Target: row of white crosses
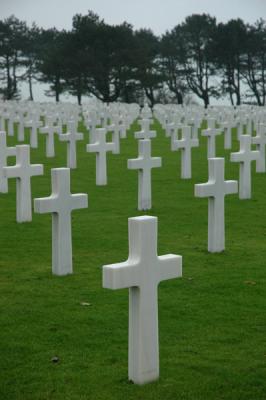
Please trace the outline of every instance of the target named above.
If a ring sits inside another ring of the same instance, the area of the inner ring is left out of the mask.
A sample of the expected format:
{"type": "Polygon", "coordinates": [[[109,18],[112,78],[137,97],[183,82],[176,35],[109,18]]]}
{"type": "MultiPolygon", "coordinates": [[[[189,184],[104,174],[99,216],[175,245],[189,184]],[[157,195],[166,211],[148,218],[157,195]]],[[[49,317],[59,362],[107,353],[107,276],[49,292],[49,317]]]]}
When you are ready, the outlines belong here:
{"type": "MultiPolygon", "coordinates": [[[[207,129],[202,129],[202,136],[206,136],[208,141],[209,179],[207,183],[195,185],[195,196],[200,197],[209,197],[208,226],[208,250],[211,252],[219,252],[224,250],[225,246],[224,221],[224,199],[225,195],[238,192],[238,185],[237,181],[224,181],[224,158],[216,158],[215,141],[216,136],[222,134],[222,129],[216,129],[216,118],[207,118],[207,129]]],[[[240,148],[239,152],[231,153],[231,162],[239,162],[239,199],[247,199],[251,198],[251,161],[257,160],[256,171],[265,172],[265,155],[266,133],[265,125],[260,124],[257,132],[257,136],[253,138],[249,134],[239,136],[240,144],[240,148]],[[253,151],[251,147],[252,142],[257,145],[258,151],[253,151]]],[[[181,161],[182,159],[181,174],[181,178],[191,178],[191,146],[198,146],[198,141],[192,137],[190,128],[185,126],[181,123],[180,115],[172,123],[167,126],[171,128],[166,131],[166,136],[171,136],[171,150],[182,149],[181,161]],[[178,133],[180,129],[182,133],[182,138],[178,139],[178,133]]],[[[225,135],[225,148],[231,148],[231,130],[234,125],[232,121],[228,118],[228,122],[220,125],[226,128],[225,135]]],[[[247,130],[249,133],[251,128],[249,125],[247,130]]]]}
{"type": "MultiPolygon", "coordinates": [[[[52,178],[52,194],[49,198],[35,199],[34,204],[35,212],[40,213],[50,212],[53,214],[52,237],[52,270],[55,275],[64,275],[72,273],[71,214],[72,210],[87,207],[88,200],[86,194],[70,194],[70,168],[56,168],[51,170],[52,178]]],[[[15,147],[7,147],[6,142],[6,132],[1,131],[0,134],[0,190],[3,194],[8,192],[8,179],[12,178],[16,179],[16,219],[19,223],[32,221],[32,208],[31,177],[43,175],[43,165],[30,163],[30,145],[19,145],[15,147]],[[8,157],[16,155],[16,164],[12,166],[6,166],[8,157]]]]}
{"type": "MultiPolygon", "coordinates": [[[[157,217],[145,217],[129,218],[129,258],[125,263],[103,266],[103,286],[113,289],[128,287],[130,295],[129,314],[129,350],[128,369],[129,379],[138,384],[143,384],[158,379],[159,373],[158,307],[157,288],[159,283],[164,280],[182,276],[182,257],[173,255],[157,256],[157,217]]],[[[54,274],[59,275],[71,274],[73,270],[72,264],[71,213],[73,209],[86,208],[88,199],[86,194],[70,194],[70,169],[66,168],[51,169],[52,179],[52,193],[49,197],[34,199],[34,209],[36,213],[52,213],[52,270],[54,274]]],[[[30,180],[31,176],[43,174],[43,169],[42,165],[31,165],[29,158],[30,146],[25,145],[16,147],[17,163],[14,167],[4,167],[5,171],[9,171],[9,176],[16,178],[18,183],[17,192],[21,190],[20,200],[28,199],[31,207],[30,180]]],[[[150,143],[149,139],[144,139],[142,143],[150,143]]],[[[8,155],[14,155],[10,151],[8,155]]]]}

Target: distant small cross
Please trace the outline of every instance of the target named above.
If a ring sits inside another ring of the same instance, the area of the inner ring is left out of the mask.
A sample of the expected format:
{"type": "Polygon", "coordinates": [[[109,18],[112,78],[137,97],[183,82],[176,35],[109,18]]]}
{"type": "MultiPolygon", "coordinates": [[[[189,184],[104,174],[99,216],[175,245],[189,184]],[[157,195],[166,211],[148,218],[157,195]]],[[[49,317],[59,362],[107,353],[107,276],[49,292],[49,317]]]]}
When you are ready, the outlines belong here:
{"type": "Polygon", "coordinates": [[[110,143],[106,141],[106,128],[99,128],[95,130],[96,136],[96,142],[86,145],[86,152],[96,152],[96,185],[107,185],[107,175],[106,156],[108,151],[114,151],[115,147],[111,141],[110,143]]]}
{"type": "Polygon", "coordinates": [[[191,149],[194,147],[198,147],[199,145],[199,141],[198,139],[194,139],[191,137],[191,133],[192,129],[191,126],[183,126],[182,129],[182,139],[174,140],[172,142],[172,150],[174,151],[180,149],[181,151],[181,178],[184,179],[190,179],[191,177],[191,149]]]}
{"type": "Polygon", "coordinates": [[[209,118],[208,121],[208,128],[201,131],[202,136],[207,136],[208,144],[208,158],[214,158],[216,155],[215,140],[216,136],[221,134],[222,132],[222,130],[220,129],[216,129],[215,126],[216,120],[212,118],[209,118]]]}
{"type": "Polygon", "coordinates": [[[150,209],[152,204],[151,195],[151,169],[154,168],[161,167],[161,157],[151,157],[151,142],[149,139],[145,139],[138,142],[139,156],[135,159],[128,159],[128,169],[139,169],[138,180],[138,210],[146,210],[150,209]]]}
{"type": "Polygon", "coordinates": [[[67,142],[67,164],[68,168],[72,168],[73,169],[77,167],[76,152],[76,142],[82,140],[83,140],[83,133],[77,132],[76,123],[74,120],[72,120],[68,122],[67,127],[67,132],[59,135],[59,140],[67,142]]]}
{"type": "Polygon", "coordinates": [[[6,131],[0,131],[0,192],[3,193],[7,193],[8,191],[8,180],[6,176],[5,175],[4,170],[3,168],[7,166],[7,158],[10,156],[16,156],[16,148],[14,147],[7,147],[6,131]]]}

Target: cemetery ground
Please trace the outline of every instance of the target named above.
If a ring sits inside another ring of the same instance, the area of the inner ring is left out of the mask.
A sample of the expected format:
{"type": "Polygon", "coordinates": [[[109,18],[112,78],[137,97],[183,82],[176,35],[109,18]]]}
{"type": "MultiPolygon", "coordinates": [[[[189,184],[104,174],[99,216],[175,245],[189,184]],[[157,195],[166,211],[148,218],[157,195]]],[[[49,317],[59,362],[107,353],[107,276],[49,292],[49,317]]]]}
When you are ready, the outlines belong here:
{"type": "MultiPolygon", "coordinates": [[[[121,155],[107,154],[108,186],[95,186],[95,154],[86,154],[85,145],[88,141],[88,133],[84,128],[85,140],[77,144],[77,169],[71,171],[71,193],[89,193],[89,209],[73,211],[73,275],[62,277],[51,275],[51,215],[34,214],[32,223],[16,223],[15,180],[9,180],[9,194],[0,194],[0,218],[1,224],[0,247],[1,312],[0,349],[0,399],[7,400],[107,400],[111,399],[218,400],[261,400],[266,398],[266,321],[265,317],[266,299],[265,293],[266,279],[265,261],[266,237],[266,175],[255,173],[255,162],[252,169],[252,183],[253,191],[251,200],[239,200],[237,194],[225,197],[226,251],[219,254],[207,253],[208,199],[194,198],[194,184],[208,181],[207,145],[206,138],[200,137],[200,147],[192,150],[192,180],[180,180],[180,152],[170,152],[170,142],[157,122],[152,128],[158,130],[157,138],[152,139],[152,156],[162,156],[162,167],[152,170],[152,209],[148,212],[137,212],[137,171],[127,170],[127,159],[137,157],[137,141],[133,137],[133,130],[137,130],[137,124],[129,131],[127,139],[121,139],[121,155]],[[142,386],[133,385],[127,380],[128,290],[102,290],[102,265],[124,261],[128,255],[128,218],[145,214],[158,216],[158,255],[172,253],[183,255],[183,278],[163,282],[159,287],[160,381],[142,386]]],[[[50,167],[66,167],[66,144],[56,139],[56,158],[45,158],[45,137],[39,135],[39,149],[31,149],[31,163],[44,163],[45,176],[32,177],[32,198],[49,196],[51,191],[50,167]]],[[[223,136],[217,138],[217,156],[226,156],[225,179],[238,179],[238,164],[229,162],[229,150],[223,150],[223,136]]],[[[235,132],[232,151],[239,151],[235,132]]],[[[8,137],[8,146],[16,144],[12,137],[8,137]]]]}

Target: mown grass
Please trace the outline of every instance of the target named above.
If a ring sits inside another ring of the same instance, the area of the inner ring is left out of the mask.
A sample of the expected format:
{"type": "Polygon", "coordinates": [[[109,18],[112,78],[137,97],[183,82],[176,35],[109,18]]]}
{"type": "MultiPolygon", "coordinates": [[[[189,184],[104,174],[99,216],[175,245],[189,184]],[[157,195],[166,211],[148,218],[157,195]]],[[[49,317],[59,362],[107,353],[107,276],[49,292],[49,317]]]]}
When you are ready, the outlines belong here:
{"type": "MultiPolygon", "coordinates": [[[[152,171],[153,207],[148,214],[159,217],[158,254],[175,253],[183,256],[183,278],[161,283],[159,291],[160,361],[160,381],[143,386],[131,385],[127,379],[128,290],[110,291],[101,288],[101,265],[126,260],[128,252],[127,218],[143,214],[137,211],[137,171],[127,170],[127,159],[137,157],[137,143],[133,137],[133,131],[138,129],[136,122],[126,138],[121,141],[121,155],[108,154],[108,186],[100,187],[95,185],[95,154],[85,153],[85,144],[88,140],[88,133],[84,130],[86,140],[78,143],[78,168],[71,172],[72,193],[83,192],[89,194],[89,209],[73,211],[73,255],[74,275],[58,278],[51,275],[51,216],[34,214],[32,223],[16,224],[15,219],[15,180],[9,180],[9,194],[0,194],[0,281],[0,350],[0,399],[7,400],[107,400],[111,399],[216,400],[266,400],[266,320],[265,316],[266,296],[265,244],[266,240],[266,174],[256,174],[254,164],[252,176],[253,194],[252,200],[239,200],[237,194],[226,197],[226,251],[220,254],[208,254],[207,249],[207,199],[194,198],[194,184],[206,181],[208,176],[206,156],[206,138],[200,138],[200,148],[193,149],[193,180],[180,180],[180,153],[170,151],[170,143],[157,121],[154,126],[158,133],[157,138],[152,140],[152,155],[162,157],[163,167],[152,171]],[[54,356],[60,358],[57,364],[51,361],[54,356]]],[[[32,178],[33,198],[50,195],[50,168],[66,166],[66,144],[56,141],[56,158],[46,159],[44,137],[39,135],[39,149],[32,151],[32,163],[45,163],[45,176],[32,178]]],[[[217,156],[226,156],[226,179],[238,179],[238,165],[229,161],[229,151],[223,151],[223,137],[217,138],[217,156]]],[[[238,143],[234,134],[233,151],[238,150],[238,143]]],[[[8,137],[9,146],[15,144],[14,138],[8,137]]]]}

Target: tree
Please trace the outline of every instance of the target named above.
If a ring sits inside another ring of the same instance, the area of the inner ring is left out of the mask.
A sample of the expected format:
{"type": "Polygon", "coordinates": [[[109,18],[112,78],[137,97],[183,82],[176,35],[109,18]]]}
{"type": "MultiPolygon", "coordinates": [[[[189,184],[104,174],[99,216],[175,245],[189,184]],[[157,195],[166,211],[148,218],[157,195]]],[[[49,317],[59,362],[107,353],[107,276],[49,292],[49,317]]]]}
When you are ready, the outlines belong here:
{"type": "Polygon", "coordinates": [[[87,87],[87,91],[91,93],[104,102],[111,102],[117,100],[122,93],[126,95],[126,87],[130,77],[131,49],[133,41],[133,34],[131,25],[125,23],[113,26],[107,24],[91,11],[87,15],[83,16],[78,14],[73,19],[73,31],[77,38],[80,44],[80,53],[86,62],[83,71],[86,71],[87,87]]]}
{"type": "Polygon", "coordinates": [[[56,102],[58,102],[61,94],[65,91],[65,83],[63,79],[64,72],[65,68],[65,59],[67,52],[67,33],[63,30],[64,31],[59,31],[54,28],[53,29],[43,30],[41,31],[40,40],[40,45],[38,55],[37,67],[40,74],[39,80],[46,83],[50,83],[50,89],[45,93],[49,96],[55,96],[56,102]]]}
{"type": "Polygon", "coordinates": [[[181,25],[186,47],[187,60],[186,61],[186,77],[187,83],[191,91],[203,100],[205,107],[209,105],[210,96],[218,97],[218,90],[211,82],[211,78],[215,76],[216,73],[213,62],[212,45],[216,28],[216,19],[206,14],[198,15],[197,13],[186,18],[185,22],[181,25]]]}
{"type": "Polygon", "coordinates": [[[229,20],[226,24],[222,23],[218,24],[213,45],[213,54],[215,65],[220,72],[222,77],[222,93],[229,93],[231,104],[241,105],[241,75],[243,63],[243,59],[246,49],[246,41],[247,29],[245,24],[241,19],[229,20]]]}
{"type": "Polygon", "coordinates": [[[156,91],[162,88],[163,84],[163,77],[159,69],[160,53],[159,41],[158,39],[151,30],[142,29],[135,32],[134,37],[134,45],[132,53],[133,57],[133,65],[134,69],[132,75],[136,81],[138,81],[141,88],[149,100],[152,107],[156,102],[156,91]]]}
{"type": "Polygon", "coordinates": [[[256,101],[259,106],[264,106],[266,103],[266,24],[264,20],[258,20],[254,26],[249,25],[247,29],[247,33],[246,54],[244,58],[244,64],[242,70],[242,74],[250,90],[246,97],[255,97],[256,101]]]}
{"type": "Polygon", "coordinates": [[[25,36],[22,49],[22,57],[23,55],[22,63],[25,69],[25,71],[21,78],[23,80],[27,81],[29,86],[29,99],[33,101],[33,81],[38,79],[38,67],[37,69],[38,56],[41,50],[41,46],[40,39],[41,31],[34,22],[31,27],[26,29],[25,36]]]}
{"type": "Polygon", "coordinates": [[[187,52],[185,44],[185,39],[183,33],[182,27],[178,25],[170,32],[166,32],[162,37],[160,43],[160,47],[161,63],[162,73],[170,91],[175,95],[178,104],[183,104],[185,94],[188,90],[186,83],[186,74],[187,52]]]}
{"type": "Polygon", "coordinates": [[[18,68],[22,65],[21,58],[22,54],[22,50],[26,32],[26,23],[19,20],[13,15],[2,21],[0,21],[0,67],[3,72],[2,73],[1,79],[4,83],[4,87],[1,88],[0,91],[5,99],[9,100],[18,97],[19,93],[18,88],[18,68]]]}

